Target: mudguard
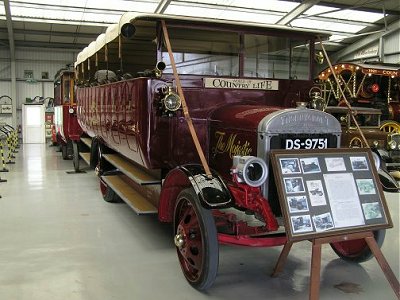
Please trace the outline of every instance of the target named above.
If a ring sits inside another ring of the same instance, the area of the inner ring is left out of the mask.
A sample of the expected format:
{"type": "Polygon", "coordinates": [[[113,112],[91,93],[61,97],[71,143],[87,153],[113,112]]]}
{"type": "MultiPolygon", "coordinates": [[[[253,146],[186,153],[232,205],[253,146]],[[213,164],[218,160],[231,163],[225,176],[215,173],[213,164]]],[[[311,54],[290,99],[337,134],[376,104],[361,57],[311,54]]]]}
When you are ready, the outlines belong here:
{"type": "Polygon", "coordinates": [[[209,209],[227,207],[231,206],[232,198],[228,188],[227,187],[220,176],[212,169],[212,179],[207,178],[206,174],[202,166],[191,164],[177,167],[170,171],[163,182],[160,198],[159,209],[159,217],[161,221],[170,221],[174,207],[176,198],[181,190],[187,188],[192,187],[197,195],[201,205],[205,208],[209,209]]]}
{"type": "Polygon", "coordinates": [[[386,192],[400,192],[400,190],[399,186],[397,182],[387,171],[380,168],[378,171],[379,177],[382,187],[382,189],[386,192]]]}
{"type": "Polygon", "coordinates": [[[177,167],[186,174],[203,207],[208,208],[218,208],[227,207],[231,205],[232,199],[229,190],[225,184],[220,176],[213,170],[211,170],[212,178],[208,178],[202,166],[198,165],[185,165],[183,166],[177,167]]]}

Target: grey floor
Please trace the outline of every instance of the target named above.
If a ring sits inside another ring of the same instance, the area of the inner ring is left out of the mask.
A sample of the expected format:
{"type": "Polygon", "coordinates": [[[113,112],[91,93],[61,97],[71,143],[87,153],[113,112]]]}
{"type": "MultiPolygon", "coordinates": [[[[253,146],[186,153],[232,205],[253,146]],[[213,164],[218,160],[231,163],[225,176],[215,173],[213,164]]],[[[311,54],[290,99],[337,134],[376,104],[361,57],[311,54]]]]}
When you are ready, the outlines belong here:
{"type": "MultiPolygon", "coordinates": [[[[311,246],[310,242],[301,242],[294,245],[283,273],[276,279],[269,276],[282,248],[248,248],[221,246],[219,272],[214,287],[203,293],[196,291],[187,284],[178,265],[172,238],[171,225],[158,223],[156,216],[137,216],[126,204],[110,204],[103,201],[98,188],[98,180],[92,171],[80,174],[66,174],[67,170],[72,170],[72,161],[62,161],[61,155],[47,145],[32,144],[24,146],[16,156],[16,165],[8,165],[11,171],[0,175],[9,181],[0,185],[0,299],[5,300],[110,299],[192,299],[308,299],[308,288],[310,268],[311,246]]],[[[396,298],[375,259],[358,265],[350,264],[339,259],[328,246],[323,246],[322,261],[320,299],[371,299],[388,300],[396,298]]],[[[395,227],[388,230],[382,250],[395,274],[399,279],[399,194],[385,194],[395,227]]]]}

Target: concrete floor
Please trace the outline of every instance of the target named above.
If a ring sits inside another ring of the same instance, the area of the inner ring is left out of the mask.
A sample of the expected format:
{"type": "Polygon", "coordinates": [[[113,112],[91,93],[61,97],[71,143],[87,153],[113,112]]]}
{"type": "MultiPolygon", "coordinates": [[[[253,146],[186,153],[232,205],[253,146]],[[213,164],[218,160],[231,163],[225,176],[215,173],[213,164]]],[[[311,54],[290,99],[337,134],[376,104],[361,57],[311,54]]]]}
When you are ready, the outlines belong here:
{"type": "MultiPolygon", "coordinates": [[[[16,165],[8,165],[10,173],[0,173],[9,182],[0,184],[0,281],[0,299],[14,300],[101,299],[175,299],[179,300],[216,299],[308,299],[308,288],[310,268],[311,245],[308,241],[297,243],[293,246],[283,273],[277,278],[270,278],[270,274],[282,248],[248,248],[221,246],[218,278],[212,288],[203,293],[196,291],[185,281],[178,264],[172,238],[172,226],[158,222],[156,216],[137,216],[126,204],[110,204],[103,201],[98,186],[98,180],[92,171],[80,174],[67,174],[66,171],[73,169],[71,161],[63,161],[60,154],[47,145],[31,144],[23,147],[17,155],[16,165]]],[[[356,265],[341,261],[328,246],[323,246],[322,261],[320,299],[373,299],[388,300],[396,298],[375,259],[356,265]],[[346,293],[336,285],[349,287],[346,293]]],[[[388,230],[382,250],[395,274],[399,279],[399,194],[385,194],[395,227],[388,230]]]]}

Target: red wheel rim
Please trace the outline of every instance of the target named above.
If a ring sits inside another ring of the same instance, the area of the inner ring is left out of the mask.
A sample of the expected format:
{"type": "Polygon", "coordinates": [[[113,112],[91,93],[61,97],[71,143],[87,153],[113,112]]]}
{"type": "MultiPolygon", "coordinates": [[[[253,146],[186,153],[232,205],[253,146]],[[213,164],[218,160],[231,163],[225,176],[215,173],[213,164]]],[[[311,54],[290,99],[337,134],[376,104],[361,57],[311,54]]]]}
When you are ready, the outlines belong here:
{"type": "Polygon", "coordinates": [[[364,239],[358,239],[360,240],[355,240],[342,242],[332,243],[333,246],[336,250],[338,252],[344,256],[345,257],[357,257],[367,246],[367,245],[364,239]]]}
{"type": "Polygon", "coordinates": [[[181,267],[187,279],[193,282],[197,280],[202,273],[202,269],[204,252],[202,234],[197,214],[194,208],[188,200],[182,199],[181,204],[180,202],[177,218],[177,225],[176,230],[175,243],[177,246],[177,252],[181,267]],[[176,240],[178,236],[181,240],[179,246],[176,240]]]}

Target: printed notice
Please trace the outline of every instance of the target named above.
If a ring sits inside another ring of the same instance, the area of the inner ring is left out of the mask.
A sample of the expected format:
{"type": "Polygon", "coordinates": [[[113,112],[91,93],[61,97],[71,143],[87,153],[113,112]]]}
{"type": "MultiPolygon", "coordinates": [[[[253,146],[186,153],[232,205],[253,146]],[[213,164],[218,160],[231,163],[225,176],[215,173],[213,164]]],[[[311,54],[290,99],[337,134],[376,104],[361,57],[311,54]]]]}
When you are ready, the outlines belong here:
{"type": "Polygon", "coordinates": [[[332,213],[332,217],[336,228],[356,226],[365,224],[363,214],[354,178],[352,173],[341,173],[339,174],[324,174],[324,178],[332,213]]]}

